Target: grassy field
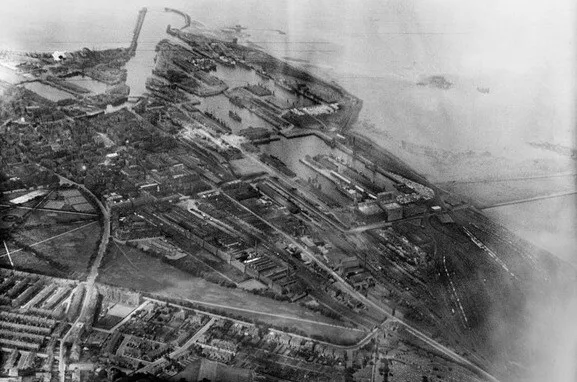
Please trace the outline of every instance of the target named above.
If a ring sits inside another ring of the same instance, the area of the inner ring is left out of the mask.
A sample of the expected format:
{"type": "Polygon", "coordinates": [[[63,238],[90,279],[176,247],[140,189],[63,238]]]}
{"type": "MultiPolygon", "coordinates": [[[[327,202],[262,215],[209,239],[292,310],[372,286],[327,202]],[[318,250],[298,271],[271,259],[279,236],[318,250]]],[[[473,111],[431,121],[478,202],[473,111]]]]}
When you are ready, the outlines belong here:
{"type": "Polygon", "coordinates": [[[57,237],[60,235],[67,236],[69,231],[72,236],[76,231],[72,231],[82,229],[81,227],[88,225],[91,226],[96,226],[99,224],[93,220],[91,221],[83,221],[63,224],[45,225],[46,224],[38,225],[28,225],[22,226],[12,233],[12,237],[29,245],[42,241],[57,237]]]}
{"type": "Polygon", "coordinates": [[[75,214],[52,212],[41,210],[37,210],[31,212],[24,210],[25,212],[29,212],[26,218],[26,220],[22,225],[22,227],[38,225],[70,224],[70,223],[86,221],[86,222],[96,220],[96,216],[89,215],[75,214]]]}
{"type": "Polygon", "coordinates": [[[194,277],[164,262],[158,258],[150,256],[132,247],[113,245],[103,261],[99,275],[98,281],[103,283],[151,293],[155,295],[208,304],[207,308],[223,311],[227,311],[233,314],[262,321],[274,326],[296,328],[310,335],[323,336],[339,342],[355,341],[364,334],[358,330],[348,330],[330,325],[342,325],[341,322],[323,316],[297,304],[277,301],[238,289],[222,287],[198,277],[194,277]]]}
{"type": "MultiPolygon", "coordinates": [[[[91,258],[97,248],[101,235],[101,228],[96,220],[65,224],[30,226],[23,226],[12,235],[11,255],[16,268],[61,277],[76,279],[83,279],[86,275],[91,258]]],[[[3,248],[0,253],[5,254],[3,248]]]]}
{"type": "MultiPolygon", "coordinates": [[[[215,282],[224,282],[232,284],[237,284],[249,278],[239,270],[196,244],[184,238],[174,238],[168,241],[175,247],[179,248],[179,251],[188,255],[178,259],[167,259],[169,264],[192,275],[207,278],[215,282]]],[[[153,250],[152,252],[156,252],[160,257],[163,254],[153,250]]],[[[142,243],[146,245],[146,240],[142,243]]]]}
{"type": "MultiPolygon", "coordinates": [[[[218,283],[237,284],[249,278],[238,270],[221,259],[209,253],[198,245],[182,240],[171,242],[176,247],[180,248],[179,252],[185,256],[176,258],[166,257],[166,263],[191,275],[197,277],[202,277],[211,281],[218,283]]],[[[155,250],[148,252],[158,257],[166,256],[168,254],[155,250]]],[[[146,245],[145,241],[137,244],[131,243],[139,249],[147,250],[140,246],[142,244],[146,245]]],[[[112,245],[116,248],[116,243],[112,245]]]]}
{"type": "MultiPolygon", "coordinates": [[[[20,251],[11,255],[15,268],[19,270],[49,275],[57,277],[66,277],[66,273],[61,270],[60,263],[52,261],[49,259],[28,251],[20,251]]],[[[7,256],[2,256],[0,259],[0,267],[12,269],[11,265],[7,256]]],[[[10,250],[17,249],[16,247],[9,245],[10,250]]]]}
{"type": "Polygon", "coordinates": [[[188,256],[194,262],[198,264],[204,264],[206,270],[216,275],[220,275],[227,278],[227,280],[231,280],[235,283],[239,283],[249,278],[239,270],[228,264],[222,260],[209,253],[205,250],[201,250],[196,253],[192,254],[188,256]]]}

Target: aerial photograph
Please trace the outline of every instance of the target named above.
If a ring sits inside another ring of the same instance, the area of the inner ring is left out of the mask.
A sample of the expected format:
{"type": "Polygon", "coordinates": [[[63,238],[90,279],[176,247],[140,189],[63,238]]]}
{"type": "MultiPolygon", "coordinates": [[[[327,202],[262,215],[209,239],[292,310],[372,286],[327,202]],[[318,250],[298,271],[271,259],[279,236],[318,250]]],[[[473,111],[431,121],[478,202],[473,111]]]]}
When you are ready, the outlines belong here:
{"type": "Polygon", "coordinates": [[[2,0],[0,7],[0,382],[281,382],[577,382],[577,4],[570,0],[203,0],[2,0]]]}

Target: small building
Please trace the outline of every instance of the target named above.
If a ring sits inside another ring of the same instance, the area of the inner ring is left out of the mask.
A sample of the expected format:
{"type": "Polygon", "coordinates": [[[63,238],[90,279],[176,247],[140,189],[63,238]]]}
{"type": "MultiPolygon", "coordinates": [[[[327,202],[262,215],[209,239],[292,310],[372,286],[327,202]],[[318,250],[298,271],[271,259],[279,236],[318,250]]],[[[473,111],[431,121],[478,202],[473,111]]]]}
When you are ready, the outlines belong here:
{"type": "Polygon", "coordinates": [[[451,216],[445,213],[445,214],[438,215],[437,217],[442,224],[445,224],[454,223],[454,221],[451,217],[451,216]]]}
{"type": "Polygon", "coordinates": [[[348,256],[348,257],[341,259],[341,260],[337,268],[337,271],[341,274],[345,274],[349,273],[349,271],[357,268],[360,267],[360,262],[358,258],[354,256],[348,256]]]}
{"type": "Polygon", "coordinates": [[[391,191],[385,191],[377,194],[377,199],[380,203],[384,203],[384,204],[392,202],[396,201],[395,200],[395,193],[391,191]]]}
{"type": "Polygon", "coordinates": [[[60,51],[57,51],[53,52],[52,56],[55,61],[60,61],[65,60],[68,58],[68,54],[65,52],[60,51]]]}
{"type": "Polygon", "coordinates": [[[370,200],[372,201],[361,202],[363,203],[358,203],[357,208],[362,214],[367,215],[375,215],[381,213],[382,211],[376,201],[370,200]]]}
{"type": "Polygon", "coordinates": [[[403,216],[403,209],[398,203],[394,202],[382,205],[382,207],[384,210],[387,216],[387,221],[393,221],[401,219],[403,216]]]}

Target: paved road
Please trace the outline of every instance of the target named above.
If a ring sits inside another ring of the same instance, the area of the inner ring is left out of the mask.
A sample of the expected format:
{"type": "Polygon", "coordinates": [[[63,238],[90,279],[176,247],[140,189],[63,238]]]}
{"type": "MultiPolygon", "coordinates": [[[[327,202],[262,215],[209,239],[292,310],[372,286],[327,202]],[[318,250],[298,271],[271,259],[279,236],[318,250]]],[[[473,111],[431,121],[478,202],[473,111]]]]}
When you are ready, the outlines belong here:
{"type": "MultiPolygon", "coordinates": [[[[100,243],[96,257],[90,268],[86,283],[86,296],[89,296],[93,289],[95,281],[98,275],[98,271],[110,239],[110,212],[94,194],[83,185],[73,182],[73,181],[59,175],[62,182],[72,184],[78,187],[91,196],[98,206],[102,215],[103,223],[103,231],[100,243]]],[[[79,318],[83,319],[89,304],[89,299],[85,299],[79,318]]]]}
{"type": "Polygon", "coordinates": [[[184,345],[170,353],[169,357],[174,358],[178,356],[184,352],[194,344],[214,323],[217,319],[215,317],[211,317],[209,321],[189,339],[184,345]]]}
{"type": "Polygon", "coordinates": [[[371,376],[371,382],[376,382],[379,376],[378,373],[380,362],[379,345],[378,336],[375,340],[375,343],[373,357],[373,366],[371,376]]]}
{"type": "MultiPolygon", "coordinates": [[[[356,344],[350,345],[339,345],[320,340],[313,339],[309,337],[303,336],[296,334],[275,329],[270,329],[270,331],[278,333],[285,333],[290,335],[296,337],[308,340],[312,340],[333,347],[348,350],[355,350],[363,347],[381,330],[384,323],[380,324],[382,325],[376,327],[371,331],[367,333],[365,337],[361,338],[356,344]]],[[[252,323],[212,313],[204,313],[212,317],[217,318],[217,317],[233,321],[245,325],[255,325],[252,323]]],[[[189,310],[192,308],[177,304],[172,303],[168,304],[182,309],[189,310]]],[[[159,304],[164,304],[167,302],[151,298],[146,298],[146,301],[152,301],[159,304]]],[[[235,307],[223,305],[218,306],[229,309],[235,309],[235,307]]],[[[363,331],[355,328],[349,328],[341,327],[345,329],[357,331],[363,331]]],[[[266,314],[262,312],[254,311],[255,313],[266,314]]],[[[197,302],[194,300],[188,300],[192,302],[197,302]]],[[[198,302],[198,304],[203,304],[202,302],[198,302]]]]}
{"type": "Polygon", "coordinates": [[[72,184],[78,187],[91,196],[98,206],[101,212],[103,221],[103,230],[101,239],[96,258],[90,268],[89,273],[85,282],[86,286],[84,299],[81,311],[77,319],[73,324],[71,328],[61,340],[60,347],[60,354],[59,369],[61,382],[65,382],[66,363],[64,359],[65,349],[65,344],[74,327],[78,324],[84,322],[86,314],[90,306],[91,297],[94,292],[94,284],[98,275],[98,271],[107,247],[110,237],[110,212],[93,193],[84,186],[57,174],[60,178],[62,183],[72,184]]]}
{"type": "Polygon", "coordinates": [[[359,329],[353,328],[321,322],[311,319],[307,319],[291,316],[271,313],[244,308],[236,307],[228,305],[219,304],[213,303],[197,300],[187,299],[185,298],[186,301],[196,304],[210,306],[229,310],[233,310],[247,313],[263,315],[285,319],[293,321],[304,322],[322,326],[325,326],[348,330],[359,331],[359,329]]]}
{"type": "Polygon", "coordinates": [[[392,226],[393,223],[397,224],[403,222],[422,219],[428,219],[430,215],[439,214],[437,213],[431,213],[427,211],[424,213],[409,217],[402,218],[394,221],[381,221],[373,223],[355,227],[344,232],[347,233],[359,233],[380,228],[388,227],[392,226]]]}
{"type": "Polygon", "coordinates": [[[100,330],[108,333],[112,333],[119,329],[120,327],[130,320],[133,316],[147,305],[148,305],[149,301],[145,300],[144,302],[137,307],[129,314],[122,320],[120,322],[110,329],[100,329],[100,330]]]}

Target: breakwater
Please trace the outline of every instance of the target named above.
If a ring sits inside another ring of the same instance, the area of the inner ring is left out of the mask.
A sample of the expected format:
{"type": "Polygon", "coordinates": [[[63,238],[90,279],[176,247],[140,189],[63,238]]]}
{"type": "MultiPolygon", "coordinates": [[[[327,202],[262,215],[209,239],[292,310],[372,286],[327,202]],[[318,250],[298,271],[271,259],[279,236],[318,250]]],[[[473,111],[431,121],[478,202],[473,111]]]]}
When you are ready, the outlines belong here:
{"type": "Polygon", "coordinates": [[[191,25],[191,16],[179,10],[171,8],[165,8],[164,10],[167,12],[172,12],[177,14],[183,17],[185,22],[185,25],[179,29],[184,29],[190,27],[191,25]]]}
{"type": "Polygon", "coordinates": [[[133,34],[132,40],[130,45],[128,49],[129,54],[132,56],[135,54],[137,46],[137,42],[142,28],[147,11],[147,7],[144,7],[139,11],[137,21],[133,34]]]}

